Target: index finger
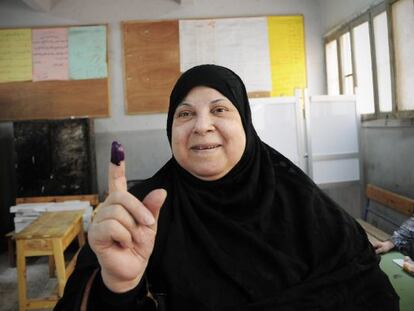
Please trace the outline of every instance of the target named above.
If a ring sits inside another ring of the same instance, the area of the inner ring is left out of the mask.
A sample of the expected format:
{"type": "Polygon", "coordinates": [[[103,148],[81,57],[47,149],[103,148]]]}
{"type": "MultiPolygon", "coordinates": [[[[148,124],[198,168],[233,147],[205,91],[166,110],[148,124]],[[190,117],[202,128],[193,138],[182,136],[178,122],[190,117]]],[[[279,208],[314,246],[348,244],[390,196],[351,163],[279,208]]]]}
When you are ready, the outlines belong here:
{"type": "Polygon", "coordinates": [[[133,195],[126,191],[117,191],[111,193],[106,200],[106,205],[122,205],[132,216],[137,223],[149,226],[153,225],[155,223],[155,219],[151,211],[147,209],[145,205],[133,195]]]}
{"type": "Polygon", "coordinates": [[[119,142],[113,141],[111,149],[111,162],[108,169],[108,192],[111,193],[117,191],[127,191],[127,182],[125,174],[125,154],[123,146],[119,142]]]}

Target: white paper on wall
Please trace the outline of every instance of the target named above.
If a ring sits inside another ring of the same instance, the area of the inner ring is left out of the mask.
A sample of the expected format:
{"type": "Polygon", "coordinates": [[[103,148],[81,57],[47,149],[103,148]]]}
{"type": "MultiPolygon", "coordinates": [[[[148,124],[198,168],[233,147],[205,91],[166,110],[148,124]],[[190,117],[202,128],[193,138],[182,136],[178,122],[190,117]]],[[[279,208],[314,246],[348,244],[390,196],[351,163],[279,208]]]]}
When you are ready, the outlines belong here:
{"type": "Polygon", "coordinates": [[[236,18],[222,19],[190,20],[180,20],[179,29],[180,51],[180,70],[183,72],[196,65],[210,63],[225,66],[236,72],[244,82],[248,92],[266,91],[270,92],[272,89],[267,23],[267,17],[258,17],[256,18],[236,18]]]}

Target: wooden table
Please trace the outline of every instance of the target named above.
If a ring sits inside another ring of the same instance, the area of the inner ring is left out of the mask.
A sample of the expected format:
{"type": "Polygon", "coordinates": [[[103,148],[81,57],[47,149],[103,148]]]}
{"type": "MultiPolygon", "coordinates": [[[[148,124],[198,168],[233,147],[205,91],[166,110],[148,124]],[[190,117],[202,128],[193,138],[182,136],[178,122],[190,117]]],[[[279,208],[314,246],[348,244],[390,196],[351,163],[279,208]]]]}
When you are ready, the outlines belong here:
{"type": "Polygon", "coordinates": [[[18,287],[19,291],[19,311],[31,309],[52,308],[54,307],[58,299],[62,296],[67,279],[74,270],[77,254],[72,259],[67,266],[65,263],[64,252],[74,239],[77,238],[80,246],[84,245],[85,239],[83,228],[83,211],[65,211],[61,212],[46,212],[20,232],[15,235],[16,242],[17,256],[18,287]],[[48,297],[33,299],[27,299],[26,280],[26,257],[33,256],[48,256],[52,258],[56,267],[57,284],[58,293],[48,297]]]}
{"type": "MultiPolygon", "coordinates": [[[[392,251],[381,255],[380,267],[387,275],[395,290],[400,297],[400,311],[410,311],[414,310],[414,277],[403,271],[401,267],[394,263],[392,259],[400,259],[404,258],[404,255],[396,251],[392,251]]],[[[366,232],[369,240],[372,243],[376,241],[384,241],[390,238],[390,235],[370,224],[358,218],[357,220],[366,232]]]]}
{"type": "Polygon", "coordinates": [[[389,279],[397,293],[400,297],[400,311],[414,311],[414,276],[409,275],[407,272],[403,271],[401,267],[394,263],[393,260],[398,258],[401,259],[405,257],[400,253],[395,251],[391,251],[391,252],[381,255],[380,267],[387,275],[389,279]]]}

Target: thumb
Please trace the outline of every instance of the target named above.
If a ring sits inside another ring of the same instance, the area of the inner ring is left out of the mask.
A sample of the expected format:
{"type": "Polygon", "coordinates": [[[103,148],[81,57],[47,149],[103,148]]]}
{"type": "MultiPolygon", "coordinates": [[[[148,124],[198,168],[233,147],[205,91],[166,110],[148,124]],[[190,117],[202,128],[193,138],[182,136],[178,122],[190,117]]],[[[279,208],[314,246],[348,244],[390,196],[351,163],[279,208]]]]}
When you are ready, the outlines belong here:
{"type": "Polygon", "coordinates": [[[111,163],[109,163],[108,174],[108,192],[111,193],[117,191],[127,191],[127,185],[125,173],[125,158],[124,149],[122,145],[115,141],[112,143],[111,156],[111,163]]]}
{"type": "Polygon", "coordinates": [[[157,222],[160,210],[165,200],[167,195],[167,191],[163,189],[156,189],[148,193],[146,197],[144,198],[143,203],[151,212],[156,220],[155,224],[156,226],[157,222]]]}

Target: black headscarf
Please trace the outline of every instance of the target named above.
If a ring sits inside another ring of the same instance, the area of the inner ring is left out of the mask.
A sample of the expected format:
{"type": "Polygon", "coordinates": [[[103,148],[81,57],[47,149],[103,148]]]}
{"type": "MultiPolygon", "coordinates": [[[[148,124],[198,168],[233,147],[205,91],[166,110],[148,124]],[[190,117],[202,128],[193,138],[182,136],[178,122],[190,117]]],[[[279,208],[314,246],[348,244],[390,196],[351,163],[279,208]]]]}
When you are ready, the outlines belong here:
{"type": "Polygon", "coordinates": [[[246,148],[240,161],[226,176],[214,181],[203,181],[188,173],[172,158],[158,173],[135,193],[141,198],[149,191],[157,187],[167,188],[168,198],[162,210],[156,244],[148,271],[148,277],[154,293],[162,293],[172,310],[190,309],[195,310],[257,310],[330,309],[357,305],[384,310],[395,310],[396,296],[387,278],[378,267],[378,260],[361,227],[345,212],[331,200],[298,168],[283,156],[262,142],[254,130],[246,89],[240,78],[229,69],[214,65],[201,65],[188,70],[178,80],[171,94],[167,124],[167,133],[170,143],[174,110],[193,87],[202,86],[214,88],[228,98],[235,106],[239,112],[246,135],[246,148]],[[378,295],[386,298],[379,302],[378,295]]]}
{"type": "MultiPolygon", "coordinates": [[[[151,178],[131,189],[131,193],[142,199],[154,188],[165,188],[169,195],[161,210],[155,246],[146,273],[150,290],[159,302],[159,309],[174,310],[255,310],[260,311],[273,310],[398,310],[398,298],[385,274],[379,269],[378,259],[363,230],[357,222],[331,200],[298,168],[282,155],[262,142],[254,130],[246,91],[243,83],[235,73],[226,68],[213,65],[203,65],[192,68],[181,76],[171,94],[167,125],[167,134],[170,142],[174,110],[193,87],[206,86],[216,89],[230,100],[239,111],[246,136],[246,147],[241,159],[229,173],[216,181],[203,181],[188,173],[172,158],[151,178]]],[[[61,305],[67,306],[78,297],[76,286],[81,288],[88,270],[79,263],[77,269],[61,305]]],[[[83,263],[92,256],[85,251],[81,255],[83,263]]],[[[102,294],[92,300],[96,303],[102,294]]]]}

